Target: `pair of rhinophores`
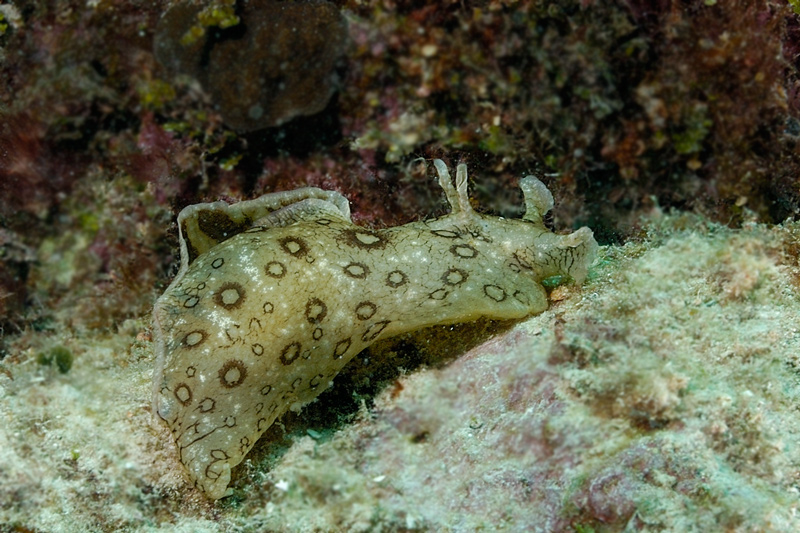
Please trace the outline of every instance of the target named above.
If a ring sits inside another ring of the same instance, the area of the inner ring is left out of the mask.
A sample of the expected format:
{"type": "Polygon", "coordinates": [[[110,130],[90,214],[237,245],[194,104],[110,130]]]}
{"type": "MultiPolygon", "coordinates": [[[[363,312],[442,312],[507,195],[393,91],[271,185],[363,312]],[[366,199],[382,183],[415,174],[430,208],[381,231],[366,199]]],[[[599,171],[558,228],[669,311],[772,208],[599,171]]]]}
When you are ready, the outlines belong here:
{"type": "Polygon", "coordinates": [[[466,165],[457,166],[455,185],[443,161],[433,161],[452,212],[440,218],[375,231],[352,224],[348,200],[337,192],[311,188],[275,193],[231,205],[221,202],[189,205],[178,216],[181,253],[180,272],[154,306],[154,321],[157,363],[154,379],[154,410],[171,428],[181,460],[194,484],[212,500],[230,494],[231,469],[240,463],[266,429],[289,409],[305,405],[330,386],[334,377],[355,355],[379,339],[434,325],[461,323],[484,317],[491,319],[517,319],[543,312],[549,304],[540,280],[560,274],[582,282],[598,245],[586,226],[569,235],[557,235],[547,230],[541,218],[553,207],[553,197],[542,182],[530,176],[520,180],[526,211],[521,220],[478,215],[469,205],[466,165]]]}

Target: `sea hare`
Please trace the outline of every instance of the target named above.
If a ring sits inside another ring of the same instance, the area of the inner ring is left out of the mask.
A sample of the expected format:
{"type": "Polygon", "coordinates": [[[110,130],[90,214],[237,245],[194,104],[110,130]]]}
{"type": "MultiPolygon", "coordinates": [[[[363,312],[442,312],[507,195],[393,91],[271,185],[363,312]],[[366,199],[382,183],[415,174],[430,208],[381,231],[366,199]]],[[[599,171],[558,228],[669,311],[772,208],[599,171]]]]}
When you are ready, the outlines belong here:
{"type": "Polygon", "coordinates": [[[160,62],[174,72],[191,75],[199,81],[230,127],[243,132],[280,125],[297,116],[316,114],[325,108],[340,82],[335,66],[344,54],[348,41],[346,22],[336,6],[322,0],[309,0],[286,2],[271,0],[252,0],[241,4],[238,21],[232,14],[219,25],[235,24],[229,27],[210,26],[203,31],[203,7],[191,2],[179,2],[165,13],[158,25],[155,38],[155,53],[160,62]]]}
{"type": "Polygon", "coordinates": [[[541,218],[553,205],[553,197],[541,181],[529,176],[520,181],[527,211],[522,219],[506,219],[481,215],[472,210],[467,193],[466,165],[458,165],[455,184],[442,160],[434,162],[452,213],[440,218],[375,231],[352,224],[348,201],[336,192],[311,188],[275,193],[231,205],[221,202],[194,205],[183,209],[178,218],[181,243],[181,265],[178,275],[154,306],[154,323],[158,364],[154,378],[154,409],[172,431],[182,462],[195,485],[213,500],[228,495],[232,468],[241,462],[263,432],[290,408],[302,406],[317,397],[356,354],[379,339],[434,325],[460,323],[483,317],[494,319],[517,319],[545,311],[549,301],[540,281],[556,274],[583,281],[597,246],[590,229],[584,227],[569,235],[557,235],[547,230],[541,218]]]}

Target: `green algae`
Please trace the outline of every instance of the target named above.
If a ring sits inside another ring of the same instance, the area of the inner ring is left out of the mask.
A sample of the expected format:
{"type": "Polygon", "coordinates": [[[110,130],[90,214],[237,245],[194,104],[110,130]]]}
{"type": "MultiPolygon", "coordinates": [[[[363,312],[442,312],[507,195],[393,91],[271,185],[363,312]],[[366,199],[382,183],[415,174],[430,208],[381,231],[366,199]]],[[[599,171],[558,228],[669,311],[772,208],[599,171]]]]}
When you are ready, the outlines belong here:
{"type": "Polygon", "coordinates": [[[40,352],[36,358],[38,364],[45,366],[52,366],[58,369],[61,374],[65,374],[69,372],[72,367],[73,361],[73,355],[70,350],[63,346],[56,346],[45,352],[40,352]]]}

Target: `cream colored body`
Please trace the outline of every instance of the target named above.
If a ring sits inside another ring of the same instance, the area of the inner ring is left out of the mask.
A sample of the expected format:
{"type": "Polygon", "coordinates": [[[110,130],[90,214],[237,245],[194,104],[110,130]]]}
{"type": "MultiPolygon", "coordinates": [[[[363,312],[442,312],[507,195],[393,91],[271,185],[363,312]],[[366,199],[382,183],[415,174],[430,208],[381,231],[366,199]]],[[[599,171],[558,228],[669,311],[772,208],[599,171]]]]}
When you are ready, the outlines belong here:
{"type": "Polygon", "coordinates": [[[262,433],[291,407],[305,404],[324,391],[347,362],[376,340],[428,326],[470,321],[480,317],[514,320],[546,310],[547,296],[539,281],[559,273],[582,281],[597,245],[587,227],[562,237],[546,230],[540,217],[552,207],[552,197],[542,183],[530,177],[521,182],[528,210],[522,221],[477,215],[470,207],[466,187],[466,167],[459,165],[455,188],[442,161],[435,161],[441,182],[453,211],[443,218],[381,230],[369,230],[352,224],[346,199],[336,193],[312,188],[272,194],[230,206],[220,202],[189,207],[180,214],[182,264],[179,274],[153,309],[159,365],[155,375],[154,408],[172,429],[181,459],[196,486],[213,500],[227,495],[232,468],[240,463],[262,433]]]}

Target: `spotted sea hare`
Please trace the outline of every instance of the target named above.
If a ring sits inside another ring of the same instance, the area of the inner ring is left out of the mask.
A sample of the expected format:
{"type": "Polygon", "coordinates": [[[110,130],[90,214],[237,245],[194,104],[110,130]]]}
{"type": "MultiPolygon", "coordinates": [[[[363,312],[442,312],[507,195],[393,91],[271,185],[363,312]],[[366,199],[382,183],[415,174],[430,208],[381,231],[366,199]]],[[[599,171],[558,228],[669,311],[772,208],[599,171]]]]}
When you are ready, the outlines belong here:
{"type": "Polygon", "coordinates": [[[287,410],[306,404],[323,392],[349,360],[376,340],[434,325],[461,323],[484,317],[492,319],[518,319],[547,310],[548,302],[542,279],[561,274],[582,282],[597,246],[591,231],[585,227],[567,236],[548,232],[541,218],[553,207],[553,197],[541,181],[529,176],[520,182],[527,210],[522,220],[483,216],[472,210],[467,193],[466,165],[458,165],[455,184],[441,159],[434,162],[452,211],[442,218],[375,231],[353,225],[347,200],[336,192],[311,188],[275,193],[230,206],[223,202],[190,206],[179,214],[182,264],[179,274],[153,309],[159,362],[154,381],[156,412],[171,428],[182,462],[195,485],[213,500],[230,494],[231,469],[241,462],[262,434],[287,410]]]}

